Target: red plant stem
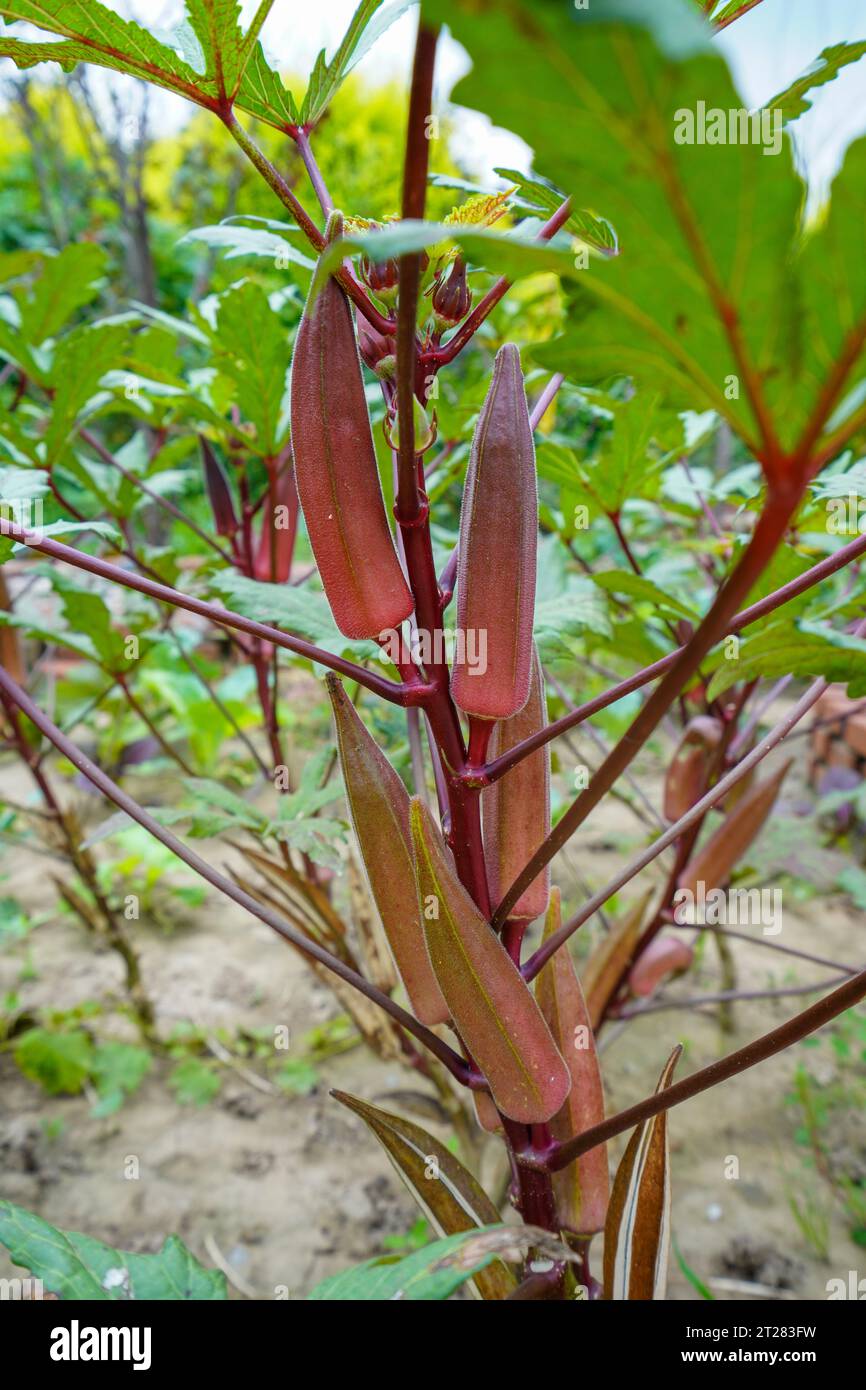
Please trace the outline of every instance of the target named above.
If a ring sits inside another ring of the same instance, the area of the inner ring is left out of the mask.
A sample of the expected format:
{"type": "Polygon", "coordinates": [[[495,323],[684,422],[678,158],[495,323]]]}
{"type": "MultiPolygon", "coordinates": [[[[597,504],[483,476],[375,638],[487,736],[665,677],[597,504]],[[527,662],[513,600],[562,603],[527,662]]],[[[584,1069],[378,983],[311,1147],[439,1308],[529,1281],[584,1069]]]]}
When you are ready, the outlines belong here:
{"type": "MultiPolygon", "coordinates": [[[[453,361],[470,342],[481,325],[508,291],[512,283],[507,277],[500,277],[483,297],[446,344],[421,355],[423,369],[431,368],[435,370],[453,361]]],[[[571,211],[570,197],[557,210],[540,230],[536,239],[540,241],[548,241],[559,231],[568,219],[571,211]]]]}
{"type": "Polygon", "coordinates": [[[733,937],[744,940],[752,945],[777,951],[789,956],[838,971],[842,976],[856,974],[855,967],[770,940],[763,935],[757,936],[728,927],[723,927],[703,922],[695,924],[689,923],[680,923],[673,920],[673,914],[667,911],[664,918],[667,924],[681,930],[694,930],[699,933],[706,931],[719,935],[733,937]]]}
{"type": "Polygon", "coordinates": [[[186,527],[205,544],[218,553],[223,560],[231,565],[233,559],[226,550],[169,500],[150,488],[146,482],[128,470],[101,442],[96,436],[86,429],[79,429],[79,436],[104,462],[117,471],[129,482],[175,520],[186,527]]]}
{"type": "Polygon", "coordinates": [[[114,672],[115,679],[132,711],[145,726],[160,748],[167,757],[176,764],[185,775],[191,777],[196,776],[194,771],[179,752],[171,746],[162,734],[156,724],[140,703],[130,688],[126,678],[122,673],[114,672]]]}
{"type": "Polygon", "coordinates": [[[65,735],[47,717],[0,666],[0,690],[35,726],[99,791],[210,884],[274,930],[279,935],[357,990],[380,1007],[440,1060],[457,1080],[468,1085],[468,1067],[450,1047],[377,988],[338,958],[296,930],[279,916],[222,875],[163,826],[118,786],[65,735]]]}
{"type": "MultiPolygon", "coordinates": [[[[539,731],[485,766],[481,773],[484,785],[491,785],[525,757],[550,741],[670,670],[687,647],[682,646],[664,657],[539,731]]],[[[735,634],[837,572],[866,552],[866,536],[860,536],[774,592],[736,615],[727,626],[727,633],[735,634]]]]}
{"type": "Polygon", "coordinates": [[[533,431],[537,428],[550,405],[555,398],[565,379],[563,373],[555,373],[550,379],[533,406],[530,415],[530,425],[533,431]]]}
{"type": "MultiPolygon", "coordinates": [[[[541,1164],[550,1172],[560,1171],[582,1155],[620,1133],[707,1090],[786,1049],[831,1021],[866,996],[866,970],[863,970],[823,999],[780,1026],[726,1057],[699,1070],[689,1077],[590,1128],[558,1148],[541,1164]]],[[[534,1157],[528,1154],[523,1161],[530,1164],[534,1157]]]]}
{"type": "Polygon", "coordinates": [[[739,19],[763,1],[761,0],[745,0],[743,7],[737,12],[714,26],[717,33],[722,31],[739,19]]]}
{"type": "Polygon", "coordinates": [[[670,670],[595,774],[587,787],[574,801],[507,891],[493,917],[493,925],[502,925],[521,895],[596,806],[641,749],[687,681],[697,670],[704,656],[727,631],[738,604],[748,593],[766,566],[783,536],[800,496],[801,489],[792,489],[783,493],[771,493],[746,550],[699,627],[670,670]]]}
{"type": "MultiPolygon", "coordinates": [[[[677,842],[674,862],[670,870],[659,907],[640,936],[609,994],[599,1026],[609,1017],[621,1017],[612,1010],[621,991],[626,990],[627,980],[634,963],[638,961],[662,928],[681,874],[690,859],[696,842],[703,827],[706,814],[693,821],[677,842]]],[[[722,737],[712,756],[705,785],[713,784],[729,759],[729,747],[744,705],[754,685],[754,682],[744,684],[730,710],[722,737]]],[[[820,695],[819,682],[809,691],[809,704],[803,708],[800,718],[820,695]]]]}
{"type": "Polygon", "coordinates": [[[619,512],[607,513],[610,521],[626,559],[634,574],[640,577],[642,572],[639,564],[631,548],[622,526],[619,512]]]}
{"type": "MultiPolygon", "coordinates": [[[[420,459],[416,459],[413,406],[415,391],[417,360],[416,324],[421,266],[420,252],[399,257],[399,294],[396,343],[397,401],[399,432],[397,496],[395,511],[402,526],[417,526],[426,519],[426,499],[422,499],[418,485],[420,459]]],[[[403,219],[422,219],[424,214],[429,153],[426,124],[431,109],[437,33],[420,23],[416,42],[407,128],[402,201],[403,219]]],[[[425,627],[419,615],[419,626],[425,627]]]]}
{"type": "Polygon", "coordinates": [[[543,1149],[535,1146],[532,1128],[515,1122],[502,1115],[504,1131],[509,1148],[515,1159],[514,1170],[517,1203],[525,1223],[547,1230],[558,1230],[554,1196],[549,1176],[543,1165],[551,1146],[549,1133],[543,1149]],[[536,1163],[526,1163],[521,1156],[531,1152],[540,1161],[536,1163]]]}
{"type": "Polygon", "coordinates": [[[196,680],[203,688],[214,705],[240,742],[244,745],[265,779],[270,780],[270,772],[252,741],[238,723],[231,711],[208,679],[196,666],[192,657],[185,649],[182,640],[171,625],[171,615],[168,615],[168,622],[164,624],[165,629],[172,640],[181,660],[196,680]]]}
{"type": "MultiPolygon", "coordinates": [[[[474,790],[452,776],[463,771],[466,754],[459,717],[450,695],[448,662],[434,659],[442,633],[443,601],[436,575],[429,524],[429,505],[418,481],[422,474],[422,459],[415,454],[413,406],[419,359],[416,325],[421,263],[419,254],[399,257],[400,268],[396,355],[399,444],[397,455],[397,495],[394,511],[399,526],[408,577],[415,601],[415,619],[419,633],[428,638],[435,654],[426,672],[431,686],[422,703],[449,777],[447,786],[448,810],[445,831],[459,876],[484,915],[489,916],[490,904],[481,832],[479,797],[474,790]]],[[[431,108],[437,33],[420,23],[416,44],[407,127],[402,209],[404,219],[424,219],[429,149],[427,121],[431,108]]]]}
{"type": "Polygon", "coordinates": [[[0,518],[0,534],[75,567],[205,618],[218,625],[241,631],[285,649],[344,675],[391,702],[400,705],[421,704],[431,688],[425,684],[400,685],[278,629],[182,593],[170,587],[131,573],[109,563],[46,537],[37,540],[36,535],[0,518]]]}
{"type": "Polygon", "coordinates": [[[321,208],[327,218],[333,208],[333,203],[312,150],[308,130],[304,127],[299,127],[292,134],[302,159],[321,208]]]}
{"type": "Polygon", "coordinates": [[[694,824],[698,823],[709,810],[727,795],[730,790],[776,747],[816,702],[827,687],[822,679],[813,683],[787,714],[744,759],[714,786],[666,831],[625,865],[606,886],[595,894],[535,952],[523,967],[524,977],[530,982],[560,946],[617,891],[627,883],[694,824]]]}
{"type": "Polygon", "coordinates": [[[608,1017],[618,1020],[628,1020],[647,1014],[674,1009],[698,1009],[711,1004],[776,998],[819,993],[825,988],[837,984],[853,975],[854,971],[843,971],[830,978],[812,984],[751,991],[728,990],[705,995],[679,999],[675,998],[663,999],[642,1004],[634,1004],[610,1010],[608,1017]]]}
{"type": "MultiPolygon", "coordinates": [[[[320,253],[325,243],[324,235],[315,224],[287,183],[239,123],[230,110],[226,113],[220,113],[227,129],[276,196],[290,212],[314,249],[320,253]]],[[[375,307],[347,267],[343,266],[333,274],[362,315],[378,332],[387,334],[393,330],[393,325],[375,307]]]]}

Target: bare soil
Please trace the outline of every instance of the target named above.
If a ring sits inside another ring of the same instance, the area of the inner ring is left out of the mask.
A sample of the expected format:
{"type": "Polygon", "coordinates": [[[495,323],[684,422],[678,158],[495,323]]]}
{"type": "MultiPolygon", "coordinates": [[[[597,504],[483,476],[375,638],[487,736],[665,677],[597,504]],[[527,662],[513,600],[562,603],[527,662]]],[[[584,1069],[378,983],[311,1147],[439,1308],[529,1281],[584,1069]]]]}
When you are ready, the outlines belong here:
{"type": "MultiPolygon", "coordinates": [[[[357,1119],[327,1095],[333,1086],[399,1109],[388,1094],[424,1085],[397,1065],[384,1065],[359,1047],[319,1064],[323,1083],[306,1098],[265,1092],[228,1067],[218,1099],[202,1107],[179,1104],[166,1084],[167,1063],[160,1060],[139,1091],[108,1119],[94,1119],[88,1097],[48,1097],[20,1075],[10,1055],[0,1053],[0,1193],[63,1228],[84,1231],[123,1249],[155,1251],[168,1233],[177,1232],[205,1264],[223,1263],[234,1284],[232,1297],[302,1297],[323,1277],[383,1250],[383,1239],[409,1231],[417,1212],[385,1156],[357,1119]],[[130,1155],[138,1159],[138,1178],[128,1178],[130,1155]]],[[[866,1254],[850,1240],[843,1217],[793,1144],[794,1116],[785,1102],[799,1048],[677,1108],[671,1119],[674,1238],[685,1262],[704,1280],[726,1279],[734,1285],[714,1287],[716,1297],[825,1298],[827,1281],[863,1267],[866,1254]],[[828,1261],[820,1260],[792,1217],[789,1197],[811,1192],[831,1209],[828,1261]]],[[[288,1026],[297,1047],[307,1032],[339,1011],[327,989],[311,978],[302,961],[263,926],[213,894],[204,909],[188,914],[168,935],[144,921],[136,925],[147,987],[159,1006],[160,1028],[187,1018],[208,1029],[288,1026]]],[[[653,1089],[661,1066],[676,1041],[685,1046],[682,1075],[771,1028],[808,1002],[797,998],[738,1003],[732,1033],[721,1032],[717,1013],[672,1010],[650,1014],[604,1035],[604,1062],[609,1108],[622,1108],[653,1089]]],[[[37,978],[21,980],[21,950],[0,952],[0,996],[15,988],[26,1006],[68,1007],[120,990],[120,965],[67,919],[54,914],[31,938],[37,978]]],[[[845,962],[863,959],[863,917],[838,895],[822,894],[802,904],[785,900],[783,943],[845,962]]],[[[624,837],[635,837],[628,811],[613,803],[571,847],[558,878],[566,886],[575,872],[597,884],[622,860],[624,837]]],[[[734,942],[740,989],[758,990],[818,981],[833,973],[746,942],[734,942]]],[[[8,850],[0,862],[3,894],[16,895],[35,914],[54,909],[46,859],[8,850]]],[[[697,969],[670,989],[682,998],[719,989],[719,960],[710,949],[697,969]]],[[[833,1140],[866,1165],[866,1122],[853,1112],[833,1140]]],[[[669,1298],[699,1298],[672,1256],[669,1298]]],[[[483,1157],[486,1176],[497,1166],[492,1150],[483,1157]]],[[[12,1272],[0,1251],[0,1277],[12,1272]]],[[[447,1138],[427,1116],[418,1121],[447,1138]]],[[[623,1145],[611,1144],[612,1163],[623,1145]]],[[[821,1065],[833,1067],[824,1048],[821,1065]]]]}

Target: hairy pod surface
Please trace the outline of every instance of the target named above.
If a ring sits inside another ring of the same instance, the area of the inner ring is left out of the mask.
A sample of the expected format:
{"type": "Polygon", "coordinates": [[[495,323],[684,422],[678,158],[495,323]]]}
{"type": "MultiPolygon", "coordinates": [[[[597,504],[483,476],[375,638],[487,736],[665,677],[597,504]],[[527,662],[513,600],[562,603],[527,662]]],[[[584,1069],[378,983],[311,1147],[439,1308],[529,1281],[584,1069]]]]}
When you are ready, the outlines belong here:
{"type": "MultiPolygon", "coordinates": [[[[548,744],[525,757],[481,795],[485,852],[491,901],[499,903],[550,831],[550,754],[548,744]]],[[[505,753],[546,726],[547,716],[543,676],[537,652],[533,646],[529,697],[522,710],[512,717],[497,724],[491,737],[488,755],[490,760],[505,753]]],[[[550,892],[550,868],[548,864],[520,897],[508,916],[514,920],[533,921],[547,911],[550,892]]]]}
{"type": "MultiPolygon", "coordinates": [[[[536,979],[535,988],[537,1000],[571,1075],[572,1087],[564,1106],[550,1121],[551,1133],[560,1142],[565,1142],[604,1120],[604,1095],[597,1051],[583,993],[568,949],[565,944],[548,960],[536,979]]],[[[582,1155],[566,1169],[552,1175],[558,1218],[563,1228],[585,1236],[604,1229],[609,1195],[609,1177],[606,1145],[602,1144],[582,1155]]],[[[559,889],[553,888],[543,937],[546,941],[561,926],[561,907],[559,889]]]]}
{"type": "Polygon", "coordinates": [[[570,1074],[533,995],[502,944],[460,882],[443,839],[427,807],[415,797],[411,803],[411,819],[421,917],[430,961],[457,1030],[487,1081],[496,1107],[509,1118],[526,1124],[546,1121],[561,1109],[571,1086],[570,1074]]]}
{"type": "Polygon", "coordinates": [[[410,800],[403,783],[368,732],[338,679],[331,673],[326,678],[334,714],[339,755],[349,809],[370,886],[390,946],[416,1017],[428,1026],[449,1021],[450,1012],[431,967],[419,915],[409,818],[410,800]]]}
{"type": "Polygon", "coordinates": [[[529,696],[536,580],[538,515],[534,443],[517,347],[508,343],[497,353],[492,382],[480,414],[473,439],[461,513],[457,591],[457,631],[464,639],[458,646],[452,677],[452,695],[460,710],[481,718],[509,719],[523,708],[529,696]],[[469,663],[465,654],[482,634],[486,643],[486,663],[469,663]]]}
{"type": "Polygon", "coordinates": [[[705,845],[689,863],[680,876],[677,887],[680,892],[697,893],[698,883],[703,883],[706,891],[723,886],[740,859],[758,835],[771,811],[785,777],[791,764],[789,760],[772,776],[753,786],[725,817],[722,823],[705,845]]]}
{"type": "Polygon", "coordinates": [[[336,625],[349,638],[376,638],[381,632],[399,627],[414,609],[412,597],[401,569],[385,511],[352,316],[348,300],[337,283],[330,277],[312,304],[308,300],[298,332],[293,357],[291,392],[291,427],[298,491],[317,565],[336,625]]]}

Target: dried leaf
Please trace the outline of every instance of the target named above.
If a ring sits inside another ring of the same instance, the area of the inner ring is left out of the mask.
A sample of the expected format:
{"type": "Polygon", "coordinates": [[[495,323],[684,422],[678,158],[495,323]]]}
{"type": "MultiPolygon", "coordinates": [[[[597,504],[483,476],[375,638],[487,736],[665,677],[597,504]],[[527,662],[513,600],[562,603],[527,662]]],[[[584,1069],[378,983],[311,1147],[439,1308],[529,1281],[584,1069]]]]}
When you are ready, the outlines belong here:
{"type": "MultiPolygon", "coordinates": [[[[441,1236],[500,1223],[500,1215],[475,1178],[441,1143],[418,1125],[343,1092],[331,1091],[334,1098],[360,1116],[382,1145],[400,1177],[405,1183],[433,1228],[441,1236]]],[[[489,1266],[474,1279],[485,1299],[504,1299],[515,1286],[514,1277],[501,1264],[489,1266]]]]}
{"type": "MultiPolygon", "coordinates": [[[[616,1174],[605,1227],[604,1250],[604,1298],[617,1301],[647,1301],[664,1299],[670,1239],[670,1185],[667,1128],[667,1112],[662,1112],[641,1123],[631,1137],[616,1174]]],[[[656,1091],[662,1091],[670,1085],[682,1048],[678,1045],[673,1051],[662,1072],[656,1091]]]]}

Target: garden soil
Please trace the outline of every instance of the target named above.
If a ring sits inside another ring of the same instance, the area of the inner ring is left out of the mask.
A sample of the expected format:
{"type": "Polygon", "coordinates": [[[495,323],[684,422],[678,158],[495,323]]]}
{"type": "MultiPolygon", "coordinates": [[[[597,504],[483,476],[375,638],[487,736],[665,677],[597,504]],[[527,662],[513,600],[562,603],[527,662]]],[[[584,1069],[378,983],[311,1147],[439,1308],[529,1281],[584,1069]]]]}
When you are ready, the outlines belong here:
{"type": "MultiPolygon", "coordinates": [[[[223,1082],[218,1097],[202,1106],[178,1103],[167,1082],[171,1062],[159,1060],[141,1088],[113,1116],[93,1118],[93,1096],[47,1096],[20,1074],[8,1052],[0,1054],[0,1193],[65,1229],[87,1232],[122,1250],[157,1251],[167,1233],[178,1233],[205,1265],[220,1264],[228,1273],[233,1297],[302,1298],[321,1278],[391,1247],[415,1225],[417,1213],[384,1154],[359,1120],[328,1095],[332,1086],[401,1110],[445,1139],[448,1133],[406,1093],[424,1090],[417,1076],[355,1048],[317,1063],[320,1084],[309,1095],[289,1095],[262,1081],[262,1068],[218,1064],[223,1082]]],[[[788,1098],[796,1061],[808,1061],[824,1081],[834,1079],[831,1049],[783,1055],[676,1109],[670,1118],[674,1240],[682,1262],[719,1298],[825,1299],[828,1280],[865,1266],[866,1252],[852,1242],[842,1213],[793,1141],[797,1120],[788,1098]],[[793,1217],[791,1199],[829,1211],[828,1251],[823,1259],[793,1217]]],[[[289,1027],[294,1056],[306,1035],[340,1012],[328,990],[312,978],[298,955],[239,909],[211,895],[205,906],[183,915],[175,902],[173,931],[136,923],[146,985],[159,1004],[160,1029],[190,1019],[205,1030],[289,1027]]],[[[684,1043],[681,1076],[780,1023],[805,1003],[796,997],[737,1003],[730,1034],[722,1031],[716,1009],[658,1011],[603,1034],[608,1107],[625,1107],[650,1091],[674,1043],[684,1043]]],[[[36,978],[21,980],[22,952],[0,952],[0,995],[16,988],[27,1007],[69,1008],[120,989],[118,958],[98,950],[69,918],[58,918],[44,857],[5,852],[2,889],[49,918],[31,938],[36,978]]],[[[863,918],[840,894],[823,894],[785,905],[783,943],[841,961],[862,962],[863,918]]],[[[571,845],[556,876],[566,889],[588,878],[597,886],[636,842],[630,811],[613,801],[571,845]]],[[[739,940],[734,945],[740,988],[757,991],[822,980],[830,971],[739,940]]],[[[853,1112],[830,1132],[830,1144],[845,1148],[849,1174],[862,1180],[866,1163],[864,1117],[853,1112]]],[[[682,997],[719,990],[719,957],[709,948],[695,971],[669,989],[682,997]]],[[[669,1298],[684,1300],[701,1297],[672,1253],[669,1298]]],[[[482,1175],[494,1183],[502,1177],[494,1140],[481,1160],[482,1175]]],[[[643,783],[659,804],[651,768],[643,783]]],[[[225,861],[223,848],[208,846],[215,863],[225,861]]],[[[0,1277],[13,1272],[0,1252],[0,1277]]],[[[610,1146],[612,1163],[622,1149],[620,1139],[610,1146]]]]}

